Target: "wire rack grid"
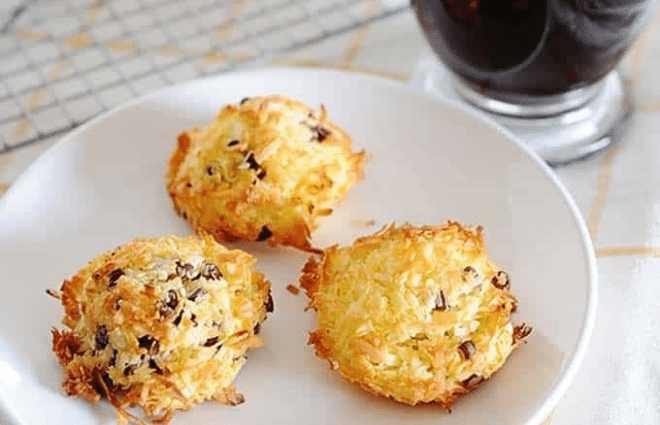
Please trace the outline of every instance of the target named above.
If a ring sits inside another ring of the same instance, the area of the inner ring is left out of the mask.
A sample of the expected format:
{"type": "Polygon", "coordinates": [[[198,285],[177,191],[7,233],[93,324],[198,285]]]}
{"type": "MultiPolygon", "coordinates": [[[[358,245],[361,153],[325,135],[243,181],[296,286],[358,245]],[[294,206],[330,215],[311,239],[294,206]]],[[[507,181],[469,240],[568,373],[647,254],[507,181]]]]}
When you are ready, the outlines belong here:
{"type": "Polygon", "coordinates": [[[408,9],[408,3],[373,0],[39,0],[26,0],[13,9],[4,9],[0,4],[0,155],[68,131],[117,104],[157,88],[189,79],[267,63],[273,59],[331,37],[401,13],[408,9]]]}

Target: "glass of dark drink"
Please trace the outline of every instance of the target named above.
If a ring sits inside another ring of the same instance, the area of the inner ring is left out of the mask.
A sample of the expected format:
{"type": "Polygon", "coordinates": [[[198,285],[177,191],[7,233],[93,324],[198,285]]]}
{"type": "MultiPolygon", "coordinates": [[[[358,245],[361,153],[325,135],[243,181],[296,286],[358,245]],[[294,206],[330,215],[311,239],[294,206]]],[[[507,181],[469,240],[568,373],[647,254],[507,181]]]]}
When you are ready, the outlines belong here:
{"type": "Polygon", "coordinates": [[[487,112],[503,125],[526,141],[550,164],[565,163],[588,156],[613,143],[623,123],[633,109],[630,95],[616,67],[641,31],[655,4],[655,0],[412,0],[412,4],[429,43],[448,71],[452,89],[465,101],[487,112]]]}

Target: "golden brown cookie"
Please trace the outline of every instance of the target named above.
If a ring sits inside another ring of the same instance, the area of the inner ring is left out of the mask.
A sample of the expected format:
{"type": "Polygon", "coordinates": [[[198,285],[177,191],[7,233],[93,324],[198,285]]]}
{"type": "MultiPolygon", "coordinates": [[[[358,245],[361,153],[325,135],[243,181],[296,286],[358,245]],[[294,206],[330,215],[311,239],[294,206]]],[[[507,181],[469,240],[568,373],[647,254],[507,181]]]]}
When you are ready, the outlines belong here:
{"type": "Polygon", "coordinates": [[[480,228],[474,229],[451,222],[443,226],[387,226],[373,235],[359,238],[350,246],[326,249],[319,263],[312,257],[304,268],[301,283],[310,299],[310,307],[317,311],[318,329],[310,334],[310,343],[315,346],[316,355],[324,359],[346,379],[373,393],[386,396],[403,403],[437,402],[449,410],[456,397],[472,390],[498,370],[515,347],[529,335],[531,328],[525,325],[513,326],[510,317],[518,302],[510,291],[509,276],[489,260],[480,228]]]}
{"type": "Polygon", "coordinates": [[[232,405],[241,404],[245,398],[233,388],[232,382],[244,363],[247,350],[264,344],[257,333],[268,312],[273,308],[269,282],[253,267],[255,258],[239,250],[228,250],[207,235],[202,238],[196,237],[180,238],[172,236],[148,239],[138,239],[94,259],[70,279],[64,281],[60,293],[48,292],[61,299],[65,312],[64,330],[53,329],[53,348],[65,372],[63,387],[67,394],[95,402],[104,397],[116,407],[122,420],[132,416],[125,411],[125,407],[140,406],[149,419],[167,422],[176,410],[186,410],[205,400],[215,400],[232,405]]]}
{"type": "Polygon", "coordinates": [[[307,250],[312,248],[309,241],[310,233],[317,227],[319,217],[329,215],[337,201],[343,198],[353,184],[362,179],[366,156],[365,152],[352,153],[350,136],[329,120],[323,107],[317,112],[299,101],[276,95],[245,99],[238,104],[226,106],[206,128],[182,132],[178,138],[177,147],[169,162],[167,189],[174,203],[175,210],[190,222],[194,228],[209,232],[222,242],[237,239],[267,241],[272,245],[283,244],[307,250]]]}

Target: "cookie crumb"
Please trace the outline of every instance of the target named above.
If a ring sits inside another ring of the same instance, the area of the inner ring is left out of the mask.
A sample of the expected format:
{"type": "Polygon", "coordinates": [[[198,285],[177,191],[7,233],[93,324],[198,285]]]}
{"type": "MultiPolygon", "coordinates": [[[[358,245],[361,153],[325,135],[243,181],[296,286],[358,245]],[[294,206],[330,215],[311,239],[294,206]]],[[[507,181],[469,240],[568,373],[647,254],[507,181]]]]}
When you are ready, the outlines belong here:
{"type": "Polygon", "coordinates": [[[46,289],[46,294],[47,294],[52,297],[57,299],[61,299],[61,293],[57,291],[50,289],[46,289]]]}
{"type": "Polygon", "coordinates": [[[294,295],[298,295],[300,291],[301,290],[297,287],[293,285],[289,284],[286,288],[288,292],[289,292],[294,295]]]}
{"type": "Polygon", "coordinates": [[[352,225],[359,228],[367,228],[372,227],[376,224],[375,220],[371,219],[372,220],[361,220],[357,219],[355,220],[351,220],[351,225],[352,225]]]}

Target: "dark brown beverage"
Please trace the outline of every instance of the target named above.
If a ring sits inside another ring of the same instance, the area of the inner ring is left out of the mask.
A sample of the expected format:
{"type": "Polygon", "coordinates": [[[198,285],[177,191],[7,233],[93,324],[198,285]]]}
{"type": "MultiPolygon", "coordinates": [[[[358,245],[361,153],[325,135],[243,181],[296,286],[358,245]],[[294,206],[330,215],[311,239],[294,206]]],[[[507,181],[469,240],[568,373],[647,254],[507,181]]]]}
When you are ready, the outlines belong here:
{"type": "Polygon", "coordinates": [[[656,0],[411,0],[430,44],[446,65],[467,82],[478,89],[495,95],[500,94],[545,95],[559,94],[594,83],[615,68],[621,58],[639,34],[656,0]]]}

